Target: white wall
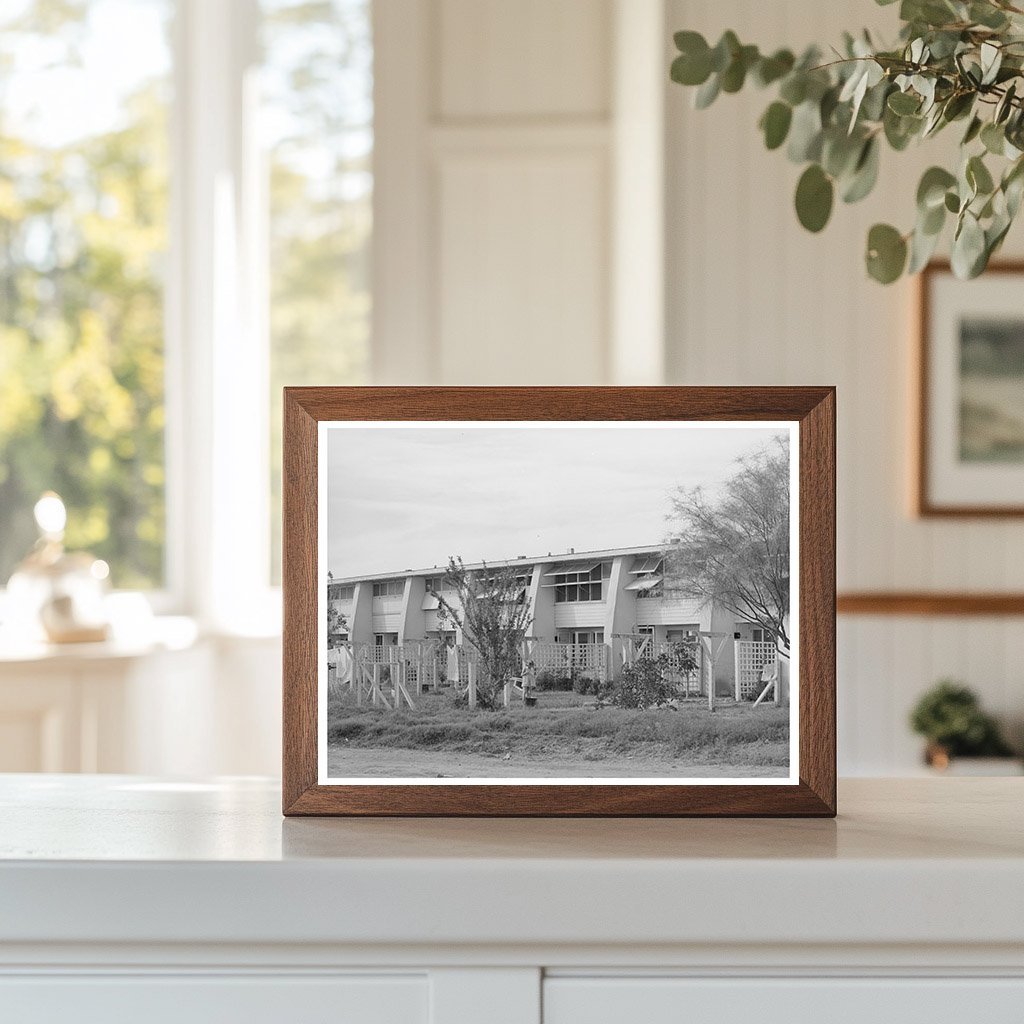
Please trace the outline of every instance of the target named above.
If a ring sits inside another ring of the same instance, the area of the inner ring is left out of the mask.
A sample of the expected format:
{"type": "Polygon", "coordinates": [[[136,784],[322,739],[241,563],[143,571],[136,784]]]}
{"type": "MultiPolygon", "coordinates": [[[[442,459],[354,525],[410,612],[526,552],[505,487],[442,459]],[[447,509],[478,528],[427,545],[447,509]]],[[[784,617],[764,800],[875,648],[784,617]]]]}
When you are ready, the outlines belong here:
{"type": "MultiPolygon", "coordinates": [[[[384,383],[509,384],[591,384],[606,381],[613,343],[614,117],[617,101],[613,54],[614,5],[610,0],[379,0],[374,11],[377,48],[374,377],[384,383]]],[[[637,10],[657,10],[650,0],[631,0],[637,10]]],[[[650,89],[655,102],[661,99],[660,87],[650,89]]]]}
{"type": "MultiPolygon", "coordinates": [[[[882,219],[910,228],[917,177],[957,140],[941,138],[905,154],[884,153],[879,191],[855,207],[840,204],[822,235],[810,236],[796,223],[791,196],[800,170],[779,152],[766,153],[755,125],[770,96],[756,89],[718,99],[708,111],[693,111],[690,90],[667,86],[667,363],[670,384],[836,384],[839,410],[839,590],[1020,590],[1024,559],[1024,525],[1018,522],[920,521],[909,513],[913,285],[906,281],[885,289],[866,278],[861,260],[868,226],[882,219]]],[[[845,773],[899,773],[915,767],[920,747],[906,727],[907,712],[921,691],[943,675],[964,679],[1019,732],[1024,724],[1024,622],[1018,619],[841,618],[839,622],[839,716],[840,770],[845,773]]],[[[725,27],[764,47],[836,41],[842,28],[888,26],[877,38],[894,38],[895,8],[878,9],[867,0],[778,0],[770,4],[747,0],[668,0],[668,29],[693,28],[716,40],[725,27]]],[[[1019,230],[1009,238],[1005,253],[1019,256],[1024,248],[1019,230]]]]}

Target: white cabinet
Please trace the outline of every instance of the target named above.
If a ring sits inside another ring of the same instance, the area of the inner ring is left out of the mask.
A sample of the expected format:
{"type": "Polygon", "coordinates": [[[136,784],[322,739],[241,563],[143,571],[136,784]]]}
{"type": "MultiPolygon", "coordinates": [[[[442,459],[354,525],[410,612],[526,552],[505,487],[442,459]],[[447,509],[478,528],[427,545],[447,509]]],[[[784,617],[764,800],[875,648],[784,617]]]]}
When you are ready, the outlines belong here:
{"type": "Polygon", "coordinates": [[[1024,979],[976,978],[934,979],[817,977],[813,978],[697,978],[620,976],[611,978],[548,977],[544,986],[544,1024],[732,1024],[743,1021],[756,1021],[760,1024],[798,1024],[812,1021],[816,1024],[962,1024],[966,1021],[983,1021],[987,1024],[1019,1024],[1024,1018],[1024,979]]]}
{"type": "Polygon", "coordinates": [[[90,977],[0,978],[0,1018],[19,1024],[53,1024],[58,1021],[73,1021],[77,1024],[115,1024],[143,1021],[147,1024],[393,1024],[428,1024],[428,984],[425,974],[414,976],[255,977],[251,976],[158,976],[114,977],[99,975],[90,977]]]}
{"type": "Polygon", "coordinates": [[[841,780],[837,821],[763,820],[281,819],[279,786],[262,780],[28,775],[0,777],[0,1022],[114,1024],[420,1024],[965,1024],[1024,1023],[1024,805],[1020,779],[841,780]]]}

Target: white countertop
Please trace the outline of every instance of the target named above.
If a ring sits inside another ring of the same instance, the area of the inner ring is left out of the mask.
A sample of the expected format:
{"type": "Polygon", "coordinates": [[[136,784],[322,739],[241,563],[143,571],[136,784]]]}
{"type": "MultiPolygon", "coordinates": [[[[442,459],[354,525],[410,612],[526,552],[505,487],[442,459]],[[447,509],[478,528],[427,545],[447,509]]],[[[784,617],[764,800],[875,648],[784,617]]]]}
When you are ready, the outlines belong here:
{"type": "Polygon", "coordinates": [[[467,946],[524,944],[897,943],[1024,945],[1024,779],[847,780],[840,783],[838,820],[282,819],[278,785],[260,780],[231,779],[190,782],[107,776],[0,776],[0,943],[182,941],[383,944],[467,946]]]}

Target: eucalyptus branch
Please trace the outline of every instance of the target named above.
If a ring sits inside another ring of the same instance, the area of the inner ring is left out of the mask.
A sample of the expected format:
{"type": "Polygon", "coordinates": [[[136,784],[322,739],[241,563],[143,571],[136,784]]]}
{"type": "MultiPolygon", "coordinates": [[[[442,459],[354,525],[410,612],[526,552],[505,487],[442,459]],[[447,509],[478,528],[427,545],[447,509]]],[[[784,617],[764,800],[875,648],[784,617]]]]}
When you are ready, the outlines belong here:
{"type": "MultiPolygon", "coordinates": [[[[922,269],[932,257],[949,219],[953,219],[952,267],[964,279],[982,273],[1019,212],[1024,191],[1024,15],[1024,10],[1008,0],[901,0],[899,43],[891,49],[876,48],[866,32],[860,39],[847,34],[842,48],[831,48],[837,59],[822,63],[820,51],[813,47],[798,57],[787,49],[765,55],[727,30],[713,47],[699,33],[684,31],[674,35],[679,54],[673,62],[670,76],[680,84],[697,87],[696,106],[706,109],[723,93],[736,93],[749,82],[774,89],[777,94],[758,121],[768,150],[785,146],[788,159],[805,167],[796,187],[795,204],[798,221],[811,232],[821,231],[830,220],[837,194],[847,204],[862,200],[875,188],[880,170],[879,152],[883,143],[899,152],[959,121],[965,125],[956,168],[930,167],[922,177],[917,190],[914,226],[908,232],[880,223],[869,230],[865,257],[868,274],[883,284],[922,269]]],[[[896,0],[875,0],[884,7],[896,0]]]]}

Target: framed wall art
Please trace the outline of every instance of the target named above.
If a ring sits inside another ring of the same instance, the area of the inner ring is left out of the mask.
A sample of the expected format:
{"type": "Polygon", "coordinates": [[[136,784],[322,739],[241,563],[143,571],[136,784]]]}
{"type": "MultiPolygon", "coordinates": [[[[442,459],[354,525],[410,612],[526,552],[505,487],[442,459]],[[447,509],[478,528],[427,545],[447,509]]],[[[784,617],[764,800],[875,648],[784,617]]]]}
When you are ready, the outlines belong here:
{"type": "Polygon", "coordinates": [[[284,813],[291,815],[665,816],[716,815],[832,816],[835,812],[835,398],[832,388],[324,388],[286,388],[284,407],[284,813]]]}
{"type": "Polygon", "coordinates": [[[933,263],[922,273],[919,285],[918,386],[916,510],[920,516],[991,517],[1024,515],[1024,303],[1024,263],[992,263],[982,277],[968,281],[957,280],[946,263],[933,263]]]}

